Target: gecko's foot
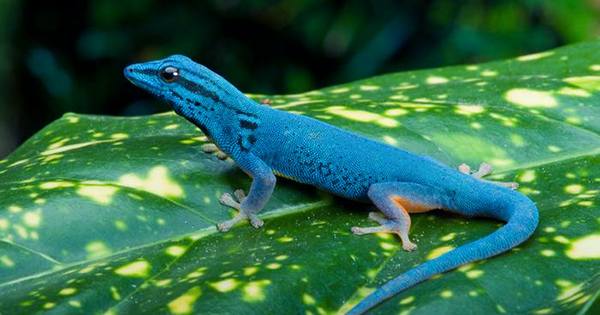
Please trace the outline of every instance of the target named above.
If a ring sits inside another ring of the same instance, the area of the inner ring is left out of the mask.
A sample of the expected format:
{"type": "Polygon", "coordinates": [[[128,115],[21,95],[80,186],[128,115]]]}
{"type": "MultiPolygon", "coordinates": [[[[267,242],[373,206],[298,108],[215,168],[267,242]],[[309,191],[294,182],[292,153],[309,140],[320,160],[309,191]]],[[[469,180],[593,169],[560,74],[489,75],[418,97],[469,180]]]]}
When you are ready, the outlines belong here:
{"type": "Polygon", "coordinates": [[[491,165],[485,162],[480,164],[479,169],[475,172],[471,172],[471,170],[470,166],[464,163],[460,165],[459,164],[458,170],[462,173],[473,176],[473,177],[477,178],[481,178],[492,173],[493,169],[491,165]]]}
{"type": "Polygon", "coordinates": [[[461,173],[469,175],[482,180],[488,182],[504,187],[514,190],[518,188],[518,183],[514,182],[505,182],[488,180],[481,178],[488,175],[492,173],[493,167],[489,164],[484,162],[480,164],[479,169],[475,172],[471,172],[470,166],[464,163],[459,165],[458,169],[461,173]]]}
{"type": "Polygon", "coordinates": [[[213,143],[207,143],[201,146],[201,150],[206,153],[213,154],[215,154],[220,160],[224,160],[228,158],[227,154],[222,151],[213,143]]]}
{"type": "Polygon", "coordinates": [[[412,251],[416,249],[417,245],[410,241],[408,236],[408,232],[403,224],[397,221],[386,218],[379,213],[375,212],[369,212],[369,219],[378,222],[381,226],[367,227],[352,227],[351,230],[353,234],[360,235],[383,232],[388,233],[392,233],[396,234],[401,238],[402,244],[403,249],[407,251],[412,251]]]}
{"type": "Polygon", "coordinates": [[[258,228],[262,227],[264,223],[256,214],[250,213],[246,211],[241,210],[241,204],[246,197],[244,191],[240,189],[235,191],[233,197],[230,193],[225,193],[221,196],[219,200],[221,204],[225,205],[238,210],[238,214],[232,219],[223,222],[217,225],[218,230],[222,232],[226,232],[232,227],[240,221],[248,219],[253,227],[258,228]]]}

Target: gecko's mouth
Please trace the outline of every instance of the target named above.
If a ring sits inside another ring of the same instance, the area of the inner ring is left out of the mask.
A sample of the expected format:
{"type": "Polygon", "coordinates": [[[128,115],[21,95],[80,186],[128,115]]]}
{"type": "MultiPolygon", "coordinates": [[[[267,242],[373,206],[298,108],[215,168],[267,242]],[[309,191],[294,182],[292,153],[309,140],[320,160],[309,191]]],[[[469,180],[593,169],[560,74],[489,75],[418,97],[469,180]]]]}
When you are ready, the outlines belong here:
{"type": "Polygon", "coordinates": [[[152,91],[155,87],[148,83],[148,80],[144,80],[144,77],[155,75],[157,74],[157,71],[150,69],[144,69],[138,64],[134,64],[126,67],[123,71],[125,78],[132,83],[137,86],[148,91],[152,91]]]}

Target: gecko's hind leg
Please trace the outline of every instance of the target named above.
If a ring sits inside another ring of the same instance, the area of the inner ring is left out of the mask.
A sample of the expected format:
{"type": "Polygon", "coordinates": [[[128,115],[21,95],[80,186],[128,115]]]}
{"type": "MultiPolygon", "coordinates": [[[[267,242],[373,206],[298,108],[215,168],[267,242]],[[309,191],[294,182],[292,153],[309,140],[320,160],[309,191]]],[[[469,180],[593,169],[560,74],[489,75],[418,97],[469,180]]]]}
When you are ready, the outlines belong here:
{"type": "Polygon", "coordinates": [[[490,164],[484,162],[480,164],[479,169],[475,172],[471,172],[471,168],[467,164],[463,163],[464,164],[459,165],[458,169],[461,173],[465,174],[470,175],[483,181],[489,182],[497,185],[509,188],[514,190],[518,188],[518,183],[514,182],[510,182],[494,181],[481,178],[492,173],[493,169],[490,164]]]}
{"type": "Polygon", "coordinates": [[[225,193],[221,196],[219,200],[221,204],[225,205],[238,210],[238,214],[232,219],[225,221],[221,223],[217,226],[220,231],[224,232],[229,230],[232,226],[245,219],[249,219],[252,226],[256,228],[260,227],[264,224],[262,220],[257,217],[256,214],[250,213],[241,210],[241,204],[246,197],[244,191],[240,189],[234,191],[233,197],[230,193],[225,193]]]}
{"type": "Polygon", "coordinates": [[[385,232],[397,234],[400,238],[402,242],[403,249],[410,251],[416,249],[416,245],[409,238],[409,233],[411,222],[409,212],[422,212],[438,208],[440,207],[434,199],[440,197],[440,192],[436,189],[427,187],[419,184],[398,182],[393,182],[389,183],[380,183],[371,185],[367,194],[371,200],[383,214],[371,212],[369,218],[379,223],[381,226],[367,227],[353,227],[352,232],[359,235],[372,233],[385,232]]]}

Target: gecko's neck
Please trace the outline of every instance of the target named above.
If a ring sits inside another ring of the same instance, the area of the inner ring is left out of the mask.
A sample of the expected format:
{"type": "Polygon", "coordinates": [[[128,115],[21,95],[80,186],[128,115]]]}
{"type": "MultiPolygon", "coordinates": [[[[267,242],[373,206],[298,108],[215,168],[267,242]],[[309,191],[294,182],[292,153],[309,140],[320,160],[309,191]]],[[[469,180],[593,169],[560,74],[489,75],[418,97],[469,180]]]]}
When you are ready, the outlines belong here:
{"type": "Polygon", "coordinates": [[[192,98],[190,103],[195,104],[199,103],[203,105],[193,107],[183,106],[177,109],[177,113],[183,116],[200,128],[204,134],[224,152],[229,154],[236,148],[244,150],[249,148],[255,138],[254,133],[261,121],[260,117],[265,108],[261,105],[248,98],[240,92],[230,94],[225,97],[208,100],[204,97],[192,98]]]}

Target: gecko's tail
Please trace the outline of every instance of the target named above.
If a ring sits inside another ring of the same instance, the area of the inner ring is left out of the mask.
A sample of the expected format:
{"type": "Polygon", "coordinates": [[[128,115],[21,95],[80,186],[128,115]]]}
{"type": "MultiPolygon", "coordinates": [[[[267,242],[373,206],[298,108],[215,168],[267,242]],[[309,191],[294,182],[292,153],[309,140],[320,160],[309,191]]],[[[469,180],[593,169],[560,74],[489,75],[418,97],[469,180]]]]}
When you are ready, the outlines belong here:
{"type": "Polygon", "coordinates": [[[513,203],[506,210],[506,224],[490,235],[459,247],[434,259],[428,261],[410,270],[390,281],[365,298],[349,311],[349,315],[362,314],[383,301],[412,286],[433,276],[456,268],[467,263],[487,258],[507,251],[525,241],[532,235],[538,224],[538,211],[533,201],[518,193],[514,193],[513,203]]]}

